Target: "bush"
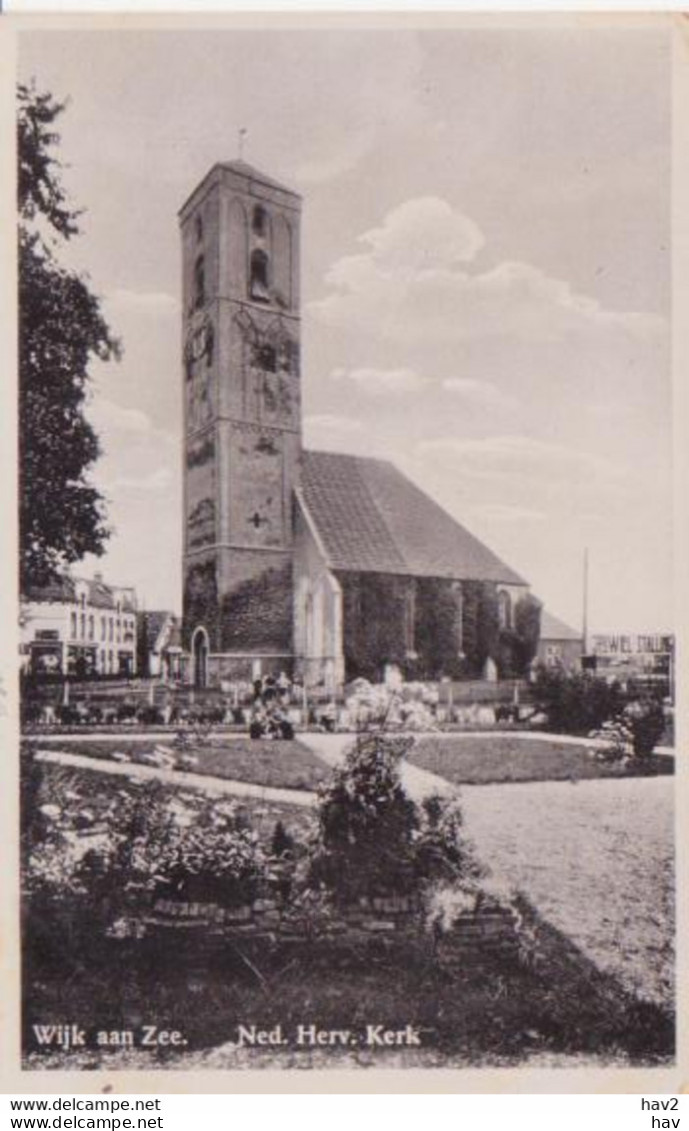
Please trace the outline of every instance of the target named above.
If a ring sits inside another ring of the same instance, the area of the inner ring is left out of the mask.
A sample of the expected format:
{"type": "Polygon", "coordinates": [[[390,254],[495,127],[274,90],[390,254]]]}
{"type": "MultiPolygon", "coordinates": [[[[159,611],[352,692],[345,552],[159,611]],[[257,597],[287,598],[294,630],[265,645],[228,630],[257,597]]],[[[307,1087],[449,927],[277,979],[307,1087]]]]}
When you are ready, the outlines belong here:
{"type": "Polygon", "coordinates": [[[336,770],[332,781],[321,790],[318,833],[312,849],[308,879],[311,884],[324,885],[338,901],[347,903],[392,893],[408,895],[419,892],[426,883],[440,878],[454,880],[478,874],[469,849],[460,839],[461,815],[456,802],[434,797],[417,806],[407,795],[400,780],[399,764],[411,741],[378,733],[360,738],[347,754],[345,764],[336,770]]]}
{"type": "Polygon", "coordinates": [[[586,735],[602,726],[604,722],[618,716],[624,707],[620,687],[588,673],[571,673],[556,669],[539,668],[533,687],[533,699],[538,711],[546,714],[548,729],[554,732],[576,735],[586,735]]]}
{"type": "Polygon", "coordinates": [[[632,739],[634,755],[639,758],[647,758],[651,756],[655,747],[659,742],[664,732],[665,726],[665,720],[662,703],[655,699],[644,702],[640,701],[629,704],[625,710],[625,719],[632,733],[632,739]]]}

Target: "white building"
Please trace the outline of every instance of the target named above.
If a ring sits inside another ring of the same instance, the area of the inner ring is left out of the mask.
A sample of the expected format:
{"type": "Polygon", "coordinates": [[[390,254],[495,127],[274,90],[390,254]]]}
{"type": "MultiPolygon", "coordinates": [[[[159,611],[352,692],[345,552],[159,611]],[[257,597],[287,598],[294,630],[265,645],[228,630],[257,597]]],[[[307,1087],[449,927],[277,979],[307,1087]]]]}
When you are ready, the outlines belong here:
{"type": "Polygon", "coordinates": [[[137,670],[136,597],[133,588],[107,585],[99,573],[92,580],[63,577],[40,589],[33,590],[21,600],[21,645],[25,670],[38,674],[64,674],[80,678],[96,675],[135,675],[137,670]]]}

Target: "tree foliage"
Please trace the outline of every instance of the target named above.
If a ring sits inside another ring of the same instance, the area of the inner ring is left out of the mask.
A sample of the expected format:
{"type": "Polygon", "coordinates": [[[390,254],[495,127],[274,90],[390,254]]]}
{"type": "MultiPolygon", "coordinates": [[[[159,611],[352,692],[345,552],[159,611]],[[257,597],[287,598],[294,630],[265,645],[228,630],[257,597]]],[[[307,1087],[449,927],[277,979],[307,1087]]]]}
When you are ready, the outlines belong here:
{"type": "Polygon", "coordinates": [[[108,534],[101,494],[88,480],[88,473],[100,452],[98,437],[83,413],[92,361],[119,357],[119,347],[103,317],[99,300],[92,292],[85,277],[60,265],[55,251],[78,233],[78,212],[70,206],[60,180],[60,163],[53,153],[60,139],[53,126],[66,106],[48,93],[39,93],[34,86],[18,86],[19,327],[20,570],[22,590],[47,583],[66,566],[89,553],[102,554],[108,534]]]}

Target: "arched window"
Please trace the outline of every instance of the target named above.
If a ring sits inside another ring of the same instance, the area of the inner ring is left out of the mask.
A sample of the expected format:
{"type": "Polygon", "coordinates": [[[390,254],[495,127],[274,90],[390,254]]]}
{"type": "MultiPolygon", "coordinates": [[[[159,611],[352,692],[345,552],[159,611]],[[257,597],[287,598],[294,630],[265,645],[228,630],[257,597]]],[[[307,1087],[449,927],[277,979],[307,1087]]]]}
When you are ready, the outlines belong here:
{"type": "Polygon", "coordinates": [[[267,254],[261,249],[256,249],[251,253],[250,266],[250,296],[253,300],[266,302],[270,301],[269,284],[269,260],[267,254]]]}
{"type": "Polygon", "coordinates": [[[498,620],[500,629],[510,629],[512,626],[512,606],[510,594],[505,590],[500,590],[498,594],[498,620]]]}
{"type": "Polygon", "coordinates": [[[195,261],[194,270],[194,289],[193,308],[199,310],[205,305],[206,298],[205,289],[205,263],[203,255],[199,255],[195,261]]]}
{"type": "Polygon", "coordinates": [[[264,237],[267,230],[267,214],[265,209],[260,205],[255,205],[252,216],[252,229],[254,234],[259,237],[264,237]]]}

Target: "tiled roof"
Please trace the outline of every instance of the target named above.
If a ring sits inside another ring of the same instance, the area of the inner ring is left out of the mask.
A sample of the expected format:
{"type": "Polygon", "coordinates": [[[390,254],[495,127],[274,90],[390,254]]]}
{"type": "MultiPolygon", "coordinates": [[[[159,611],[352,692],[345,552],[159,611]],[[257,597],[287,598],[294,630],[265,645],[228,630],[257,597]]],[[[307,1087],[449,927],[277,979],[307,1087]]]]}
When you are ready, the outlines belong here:
{"type": "Polygon", "coordinates": [[[302,497],[323,544],[331,569],[343,571],[375,572],[523,584],[524,580],[389,462],[340,454],[310,451],[303,453],[302,474],[302,497]]]}
{"type": "Polygon", "coordinates": [[[40,602],[72,602],[76,601],[74,582],[70,577],[56,577],[41,587],[33,586],[26,593],[26,598],[31,601],[40,602]]]}
{"type": "Polygon", "coordinates": [[[88,593],[87,600],[90,605],[100,608],[106,608],[111,609],[115,607],[115,601],[111,588],[103,582],[96,579],[85,581],[88,588],[88,593]]]}
{"type": "Polygon", "coordinates": [[[572,628],[564,622],[551,614],[546,610],[542,608],[541,617],[540,636],[541,640],[560,640],[583,641],[583,633],[572,628]]]}
{"type": "Polygon", "coordinates": [[[247,177],[271,187],[277,188],[287,192],[293,195],[297,195],[294,191],[278,181],[257,169],[253,166],[241,159],[235,159],[220,163],[223,168],[247,177]]]}

